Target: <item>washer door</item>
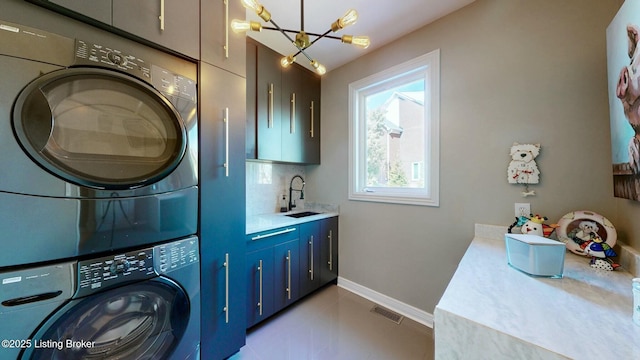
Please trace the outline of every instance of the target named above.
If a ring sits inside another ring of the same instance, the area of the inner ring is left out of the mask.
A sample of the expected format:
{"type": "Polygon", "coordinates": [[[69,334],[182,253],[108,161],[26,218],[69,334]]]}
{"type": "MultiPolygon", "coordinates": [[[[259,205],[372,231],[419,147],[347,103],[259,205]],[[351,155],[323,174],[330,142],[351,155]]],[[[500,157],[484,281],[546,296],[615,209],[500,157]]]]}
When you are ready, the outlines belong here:
{"type": "Polygon", "coordinates": [[[24,354],[23,359],[71,360],[78,359],[138,359],[169,359],[182,338],[187,327],[190,316],[190,307],[188,297],[178,285],[168,279],[158,279],[137,283],[107,291],[70,302],[54,315],[34,336],[31,354],[24,354]]]}
{"type": "Polygon", "coordinates": [[[48,73],[29,84],[19,95],[13,108],[13,126],[16,136],[22,147],[31,158],[43,168],[66,181],[91,188],[120,190],[136,188],[156,182],[168,175],[182,161],[187,145],[187,136],[183,120],[172,104],[159,92],[145,82],[115,71],[93,68],[71,68],[48,73]]]}

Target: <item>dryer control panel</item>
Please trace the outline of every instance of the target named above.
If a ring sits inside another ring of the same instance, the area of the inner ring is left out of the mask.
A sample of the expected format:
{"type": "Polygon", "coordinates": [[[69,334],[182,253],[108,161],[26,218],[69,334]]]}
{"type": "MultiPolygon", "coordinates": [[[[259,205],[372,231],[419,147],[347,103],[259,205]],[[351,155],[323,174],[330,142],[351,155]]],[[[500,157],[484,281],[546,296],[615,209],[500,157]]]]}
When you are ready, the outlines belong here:
{"type": "Polygon", "coordinates": [[[76,40],[75,49],[75,65],[82,65],[97,66],[116,69],[123,71],[150,82],[151,74],[150,65],[144,60],[130,54],[127,54],[115,48],[82,40],[76,40]]]}
{"type": "Polygon", "coordinates": [[[156,276],[153,266],[153,248],[139,250],[88,260],[78,262],[78,287],[74,297],[81,297],[127,282],[143,280],[156,276]]]}

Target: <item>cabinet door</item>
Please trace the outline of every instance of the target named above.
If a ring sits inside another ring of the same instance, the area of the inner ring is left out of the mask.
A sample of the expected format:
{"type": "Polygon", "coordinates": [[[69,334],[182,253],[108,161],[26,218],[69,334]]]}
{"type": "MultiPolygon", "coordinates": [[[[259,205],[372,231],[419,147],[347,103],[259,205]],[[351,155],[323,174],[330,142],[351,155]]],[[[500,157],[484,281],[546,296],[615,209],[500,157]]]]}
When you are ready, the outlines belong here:
{"type": "Polygon", "coordinates": [[[300,284],[300,297],[304,296],[317,289],[320,285],[320,262],[321,238],[320,234],[321,230],[321,221],[315,221],[311,222],[300,224],[300,237],[299,241],[300,263],[300,270],[299,274],[300,284]]]}
{"type": "Polygon", "coordinates": [[[72,10],[77,13],[110,25],[112,20],[111,18],[112,0],[96,0],[92,1],[80,0],[49,0],[50,3],[58,5],[66,9],[72,10]]]}
{"type": "Polygon", "coordinates": [[[200,224],[202,280],[201,284],[202,302],[201,342],[203,354],[214,354],[216,358],[225,358],[236,352],[245,342],[246,316],[245,298],[246,288],[244,272],[246,248],[245,235],[245,166],[244,162],[245,118],[245,79],[205,63],[201,63],[199,84],[200,126],[199,160],[200,168],[200,224]]]}
{"type": "Polygon", "coordinates": [[[307,101],[304,86],[304,70],[297,66],[293,65],[288,68],[283,70],[282,83],[282,161],[296,163],[304,163],[305,159],[305,147],[304,145],[305,135],[309,130],[309,114],[306,110],[306,105],[307,101]]]}
{"type": "Polygon", "coordinates": [[[309,115],[306,119],[308,123],[308,131],[302,134],[304,137],[304,162],[307,164],[320,164],[320,105],[321,91],[320,78],[314,74],[306,71],[305,77],[305,95],[304,102],[302,105],[309,115]]]}
{"type": "Polygon", "coordinates": [[[291,304],[297,300],[299,296],[299,241],[297,239],[274,246],[275,272],[274,288],[275,308],[275,312],[291,304]]]}
{"type": "Polygon", "coordinates": [[[256,324],[265,319],[274,313],[274,274],[275,270],[274,261],[274,253],[273,246],[265,249],[251,252],[246,255],[246,270],[245,275],[247,283],[246,312],[247,316],[246,327],[248,328],[256,324]]]}
{"type": "Polygon", "coordinates": [[[280,56],[273,51],[263,46],[258,46],[257,51],[257,69],[256,92],[257,110],[256,108],[257,148],[257,153],[258,159],[280,161],[282,160],[281,133],[281,73],[279,65],[280,56]]]}
{"type": "Polygon", "coordinates": [[[247,85],[246,94],[246,159],[257,159],[257,89],[256,85],[257,77],[257,43],[247,38],[246,45],[246,81],[247,85]]]}
{"type": "Polygon", "coordinates": [[[113,0],[113,26],[165,47],[196,59],[199,58],[199,24],[199,0],[138,0],[134,1],[128,0],[113,0]]]}
{"type": "Polygon", "coordinates": [[[288,162],[311,164],[320,164],[320,79],[309,71],[299,66],[292,66],[283,70],[282,81],[283,93],[282,106],[282,160],[288,162]]]}
{"type": "Polygon", "coordinates": [[[338,217],[332,217],[322,221],[321,230],[321,247],[320,252],[321,256],[320,261],[321,266],[320,271],[321,283],[322,285],[336,280],[338,276],[338,217]]]}
{"type": "Polygon", "coordinates": [[[245,76],[246,72],[245,67],[245,47],[246,35],[233,32],[230,27],[230,23],[232,19],[244,19],[246,12],[240,1],[236,0],[200,0],[201,8],[200,14],[201,16],[201,60],[232,72],[241,76],[245,76]]]}

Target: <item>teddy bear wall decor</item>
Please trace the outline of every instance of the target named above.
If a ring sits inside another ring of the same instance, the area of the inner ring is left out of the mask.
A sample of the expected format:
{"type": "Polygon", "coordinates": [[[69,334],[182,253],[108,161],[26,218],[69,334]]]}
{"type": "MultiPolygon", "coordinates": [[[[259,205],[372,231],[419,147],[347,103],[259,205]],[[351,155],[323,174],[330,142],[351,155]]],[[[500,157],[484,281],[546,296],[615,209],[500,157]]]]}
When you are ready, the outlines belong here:
{"type": "Polygon", "coordinates": [[[511,184],[525,184],[525,191],[521,194],[525,197],[535,195],[535,191],[528,188],[529,184],[539,184],[540,173],[535,158],[539,155],[540,149],[540,144],[520,144],[514,141],[510,151],[511,160],[509,164],[507,172],[508,182],[511,184]]]}

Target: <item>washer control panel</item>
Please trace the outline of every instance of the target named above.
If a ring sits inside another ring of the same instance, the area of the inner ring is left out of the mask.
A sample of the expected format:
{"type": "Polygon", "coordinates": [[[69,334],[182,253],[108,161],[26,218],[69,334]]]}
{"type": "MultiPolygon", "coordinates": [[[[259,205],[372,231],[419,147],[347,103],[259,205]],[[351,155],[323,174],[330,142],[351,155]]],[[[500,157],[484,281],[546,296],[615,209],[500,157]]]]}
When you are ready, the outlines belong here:
{"type": "Polygon", "coordinates": [[[171,272],[187,266],[195,264],[199,262],[199,245],[197,237],[192,237],[187,239],[160,245],[154,247],[153,252],[154,255],[153,262],[155,270],[158,274],[163,274],[171,272]]]}
{"type": "Polygon", "coordinates": [[[188,238],[147,248],[78,262],[77,271],[77,288],[74,298],[82,297],[128,282],[134,282],[149,279],[164,274],[168,274],[181,268],[199,263],[199,242],[196,235],[188,238]]]}
{"type": "Polygon", "coordinates": [[[143,280],[156,276],[153,267],[153,249],[149,248],[88,260],[78,261],[78,287],[74,297],[80,297],[88,295],[122,283],[143,280]]]}

